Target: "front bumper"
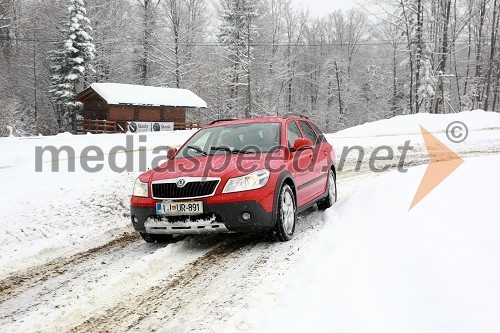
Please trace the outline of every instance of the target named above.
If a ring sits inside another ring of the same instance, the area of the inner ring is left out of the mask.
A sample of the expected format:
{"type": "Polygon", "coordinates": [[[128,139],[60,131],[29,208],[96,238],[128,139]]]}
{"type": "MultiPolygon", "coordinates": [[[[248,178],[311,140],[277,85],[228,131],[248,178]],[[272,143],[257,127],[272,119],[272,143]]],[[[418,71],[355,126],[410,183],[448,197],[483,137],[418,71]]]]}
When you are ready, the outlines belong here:
{"type": "Polygon", "coordinates": [[[240,232],[245,231],[268,230],[274,226],[275,220],[273,212],[266,212],[260,203],[252,200],[227,203],[212,203],[208,204],[204,199],[204,214],[195,216],[168,217],[156,215],[156,207],[130,205],[132,224],[134,229],[140,232],[160,234],[194,234],[220,232],[240,232]],[[248,221],[242,218],[243,213],[250,213],[251,217],[248,221]]]}

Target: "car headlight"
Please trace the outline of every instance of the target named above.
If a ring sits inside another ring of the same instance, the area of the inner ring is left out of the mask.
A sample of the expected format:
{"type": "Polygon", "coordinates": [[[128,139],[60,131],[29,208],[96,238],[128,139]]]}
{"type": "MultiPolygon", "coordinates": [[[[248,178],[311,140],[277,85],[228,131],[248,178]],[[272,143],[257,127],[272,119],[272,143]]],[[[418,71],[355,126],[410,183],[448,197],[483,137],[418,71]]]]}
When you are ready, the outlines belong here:
{"type": "Polygon", "coordinates": [[[222,193],[229,193],[256,189],[264,187],[267,183],[269,179],[270,173],[268,169],[262,169],[249,174],[244,176],[234,178],[230,178],[224,188],[222,193]]]}
{"type": "Polygon", "coordinates": [[[145,183],[139,180],[141,179],[137,178],[134,184],[132,196],[143,197],[148,197],[148,183],[145,183]]]}

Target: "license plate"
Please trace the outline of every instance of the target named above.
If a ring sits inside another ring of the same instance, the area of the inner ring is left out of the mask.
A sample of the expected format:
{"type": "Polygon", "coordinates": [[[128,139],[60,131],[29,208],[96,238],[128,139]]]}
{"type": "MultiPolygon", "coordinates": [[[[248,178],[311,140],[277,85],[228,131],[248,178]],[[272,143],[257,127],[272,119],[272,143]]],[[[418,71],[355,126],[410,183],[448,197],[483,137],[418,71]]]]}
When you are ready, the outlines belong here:
{"type": "Polygon", "coordinates": [[[203,201],[189,201],[187,202],[164,202],[156,204],[156,211],[158,215],[196,215],[203,214],[203,201]]]}

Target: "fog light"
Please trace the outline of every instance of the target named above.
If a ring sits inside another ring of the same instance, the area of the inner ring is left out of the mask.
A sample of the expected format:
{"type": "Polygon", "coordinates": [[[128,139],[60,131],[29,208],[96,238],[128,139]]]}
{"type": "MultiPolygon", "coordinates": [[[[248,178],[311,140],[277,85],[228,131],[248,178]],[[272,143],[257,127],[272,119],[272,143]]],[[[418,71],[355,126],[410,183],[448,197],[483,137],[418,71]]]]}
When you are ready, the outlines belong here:
{"type": "Polygon", "coordinates": [[[136,224],[140,223],[139,222],[138,218],[135,216],[133,218],[133,222],[136,224]]]}
{"type": "Polygon", "coordinates": [[[250,220],[251,218],[251,214],[247,212],[243,212],[245,213],[242,213],[242,219],[246,221],[250,220]]]}

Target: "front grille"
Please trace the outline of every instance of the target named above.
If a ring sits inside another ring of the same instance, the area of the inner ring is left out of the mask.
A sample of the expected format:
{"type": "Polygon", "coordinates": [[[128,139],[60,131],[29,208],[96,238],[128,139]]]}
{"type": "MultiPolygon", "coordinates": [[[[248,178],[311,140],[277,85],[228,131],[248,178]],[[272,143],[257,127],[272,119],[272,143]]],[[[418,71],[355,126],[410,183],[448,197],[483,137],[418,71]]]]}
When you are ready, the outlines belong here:
{"type": "Polygon", "coordinates": [[[168,199],[193,198],[207,196],[211,195],[214,191],[219,181],[217,180],[210,180],[208,181],[201,181],[187,182],[184,187],[179,188],[176,183],[162,183],[152,184],[153,198],[168,199]]]}

